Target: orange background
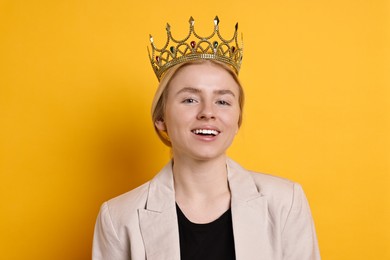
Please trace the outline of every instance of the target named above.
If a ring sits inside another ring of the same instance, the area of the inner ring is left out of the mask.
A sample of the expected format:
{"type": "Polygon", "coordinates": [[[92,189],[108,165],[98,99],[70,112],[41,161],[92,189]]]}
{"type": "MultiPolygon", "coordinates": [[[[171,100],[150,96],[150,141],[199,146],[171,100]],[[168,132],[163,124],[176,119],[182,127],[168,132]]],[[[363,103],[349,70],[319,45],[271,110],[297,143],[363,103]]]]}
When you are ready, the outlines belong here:
{"type": "Polygon", "coordinates": [[[270,173],[292,179],[302,184],[310,202],[315,220],[323,259],[339,260],[352,259],[390,259],[390,217],[389,66],[389,1],[325,0],[299,0],[235,1],[106,1],[68,0],[2,1],[0,5],[0,259],[89,259],[95,218],[102,202],[131,189],[150,179],[169,160],[169,150],[162,145],[154,133],[150,117],[150,105],[157,83],[147,57],[148,34],[152,33],[158,46],[165,43],[165,23],[169,22],[176,37],[187,33],[189,16],[193,14],[199,34],[208,34],[212,28],[214,15],[219,14],[222,35],[231,35],[236,21],[244,34],[245,50],[241,76],[247,95],[243,127],[228,154],[249,169],[270,173]]]}

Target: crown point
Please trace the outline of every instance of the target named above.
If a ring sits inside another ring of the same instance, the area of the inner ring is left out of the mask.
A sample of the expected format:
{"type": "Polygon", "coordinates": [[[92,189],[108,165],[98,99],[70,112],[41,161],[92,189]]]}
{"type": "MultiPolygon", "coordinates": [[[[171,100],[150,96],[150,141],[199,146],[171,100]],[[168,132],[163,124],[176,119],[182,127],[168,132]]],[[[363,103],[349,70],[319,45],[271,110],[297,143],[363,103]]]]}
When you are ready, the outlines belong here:
{"type": "Polygon", "coordinates": [[[236,32],[238,29],[238,23],[236,23],[235,28],[236,32]]]}
{"type": "Polygon", "coordinates": [[[216,27],[218,25],[220,21],[217,15],[214,19],[214,23],[216,27]]]}
{"type": "Polygon", "coordinates": [[[193,26],[195,21],[194,22],[194,18],[191,16],[189,20],[190,25],[193,26]]]}
{"type": "Polygon", "coordinates": [[[167,23],[166,28],[167,31],[170,32],[170,28],[171,28],[169,23],[167,23]]]}
{"type": "Polygon", "coordinates": [[[150,41],[152,43],[153,43],[153,39],[152,35],[149,35],[150,41]]]}

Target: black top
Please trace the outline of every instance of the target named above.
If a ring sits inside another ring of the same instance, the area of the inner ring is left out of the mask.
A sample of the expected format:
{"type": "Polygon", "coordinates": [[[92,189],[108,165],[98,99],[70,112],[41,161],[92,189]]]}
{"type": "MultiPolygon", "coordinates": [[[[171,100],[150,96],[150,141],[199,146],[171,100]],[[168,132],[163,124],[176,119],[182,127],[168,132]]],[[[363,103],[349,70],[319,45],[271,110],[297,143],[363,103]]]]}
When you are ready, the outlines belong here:
{"type": "Polygon", "coordinates": [[[234,238],[233,233],[231,209],[228,210],[216,220],[212,222],[204,224],[198,224],[190,222],[176,204],[178,218],[181,260],[235,260],[234,238]]]}

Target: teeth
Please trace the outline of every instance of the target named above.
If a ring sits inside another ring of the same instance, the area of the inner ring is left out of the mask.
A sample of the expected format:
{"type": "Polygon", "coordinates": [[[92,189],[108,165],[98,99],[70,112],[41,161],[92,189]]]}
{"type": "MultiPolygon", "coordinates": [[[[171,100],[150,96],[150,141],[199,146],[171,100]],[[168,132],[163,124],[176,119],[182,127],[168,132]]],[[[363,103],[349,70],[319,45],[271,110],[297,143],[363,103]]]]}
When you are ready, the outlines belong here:
{"type": "Polygon", "coordinates": [[[212,135],[218,135],[218,131],[214,130],[204,129],[196,129],[192,131],[196,134],[212,135]]]}

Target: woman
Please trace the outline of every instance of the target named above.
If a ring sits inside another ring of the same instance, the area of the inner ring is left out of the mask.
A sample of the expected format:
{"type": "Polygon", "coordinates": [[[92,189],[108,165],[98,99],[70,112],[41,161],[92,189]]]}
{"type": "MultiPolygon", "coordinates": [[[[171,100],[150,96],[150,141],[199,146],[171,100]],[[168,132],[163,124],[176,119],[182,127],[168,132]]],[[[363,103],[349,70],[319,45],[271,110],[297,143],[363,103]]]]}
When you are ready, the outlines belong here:
{"type": "Polygon", "coordinates": [[[214,31],[210,37],[198,37],[194,30],[194,20],[190,18],[190,34],[184,40],[178,41],[171,36],[169,24],[167,27],[168,41],[177,45],[158,49],[152,44],[151,63],[160,82],[152,107],[152,115],[156,131],[162,141],[172,148],[172,160],[149,182],[125,194],[104,203],[99,214],[95,229],[93,251],[93,259],[171,260],[176,259],[238,259],[242,260],[261,259],[300,259],[320,259],[314,227],[308,203],[300,186],[290,181],[264,174],[249,172],[226,156],[226,150],[231,144],[241,124],[244,94],[237,76],[242,57],[242,47],[238,44],[236,31],[232,40],[226,40],[219,35],[219,21],[216,16],[214,31]],[[190,40],[193,35],[196,41],[190,40]]]}

